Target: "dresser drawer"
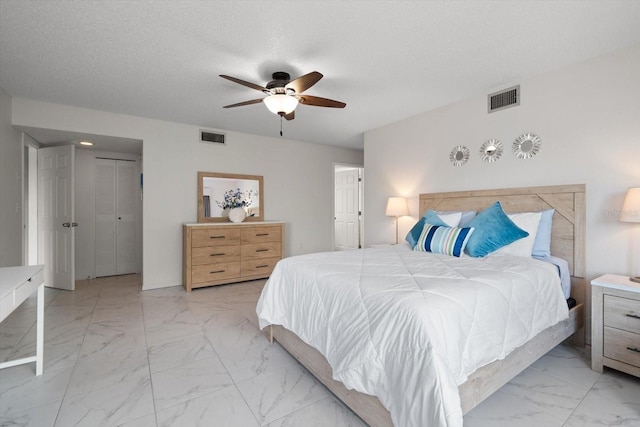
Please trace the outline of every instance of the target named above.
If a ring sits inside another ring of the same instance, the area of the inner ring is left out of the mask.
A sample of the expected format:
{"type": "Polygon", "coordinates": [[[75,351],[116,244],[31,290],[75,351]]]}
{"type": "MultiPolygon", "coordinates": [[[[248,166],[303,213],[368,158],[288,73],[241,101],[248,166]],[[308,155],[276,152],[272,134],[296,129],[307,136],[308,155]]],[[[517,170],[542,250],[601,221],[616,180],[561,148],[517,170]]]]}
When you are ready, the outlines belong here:
{"type": "Polygon", "coordinates": [[[192,274],[191,281],[195,284],[211,282],[224,279],[236,278],[240,276],[240,261],[235,262],[220,263],[205,265],[193,266],[191,274],[192,274]]]}
{"type": "Polygon", "coordinates": [[[239,245],[230,245],[226,246],[211,246],[192,248],[192,265],[196,266],[214,263],[231,262],[240,260],[241,248],[239,245]]]}
{"type": "Polygon", "coordinates": [[[604,294],[604,325],[634,333],[640,334],[640,301],[616,296],[608,295],[604,294]]]}
{"type": "Polygon", "coordinates": [[[281,232],[282,228],[279,226],[257,226],[242,230],[241,235],[241,240],[243,244],[246,243],[273,242],[281,242],[282,238],[281,232]]]}
{"type": "Polygon", "coordinates": [[[218,246],[231,245],[236,245],[240,244],[240,230],[236,229],[226,229],[222,226],[217,228],[205,229],[194,229],[192,232],[192,247],[218,246]]]}
{"type": "Polygon", "coordinates": [[[640,335],[617,329],[605,326],[604,329],[604,356],[633,366],[640,367],[640,335]]]}
{"type": "Polygon", "coordinates": [[[279,257],[275,257],[273,258],[269,258],[246,260],[241,261],[241,276],[261,276],[266,277],[270,275],[278,261],[282,258],[279,257]]]}
{"type": "Polygon", "coordinates": [[[280,242],[268,242],[266,243],[262,243],[248,244],[242,245],[241,250],[241,256],[242,260],[255,259],[269,258],[274,257],[281,257],[282,248],[280,242]]]}

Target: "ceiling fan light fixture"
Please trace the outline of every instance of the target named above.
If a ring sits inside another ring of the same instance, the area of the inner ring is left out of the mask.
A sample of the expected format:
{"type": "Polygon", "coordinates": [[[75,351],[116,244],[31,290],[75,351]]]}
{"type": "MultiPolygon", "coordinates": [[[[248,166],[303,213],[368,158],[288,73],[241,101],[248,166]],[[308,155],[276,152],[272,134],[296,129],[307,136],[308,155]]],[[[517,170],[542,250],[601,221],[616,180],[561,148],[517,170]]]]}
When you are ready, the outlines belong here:
{"type": "Polygon", "coordinates": [[[290,113],[294,111],[298,104],[298,99],[293,96],[281,94],[276,94],[265,97],[263,101],[267,107],[272,113],[280,115],[285,115],[290,113]]]}

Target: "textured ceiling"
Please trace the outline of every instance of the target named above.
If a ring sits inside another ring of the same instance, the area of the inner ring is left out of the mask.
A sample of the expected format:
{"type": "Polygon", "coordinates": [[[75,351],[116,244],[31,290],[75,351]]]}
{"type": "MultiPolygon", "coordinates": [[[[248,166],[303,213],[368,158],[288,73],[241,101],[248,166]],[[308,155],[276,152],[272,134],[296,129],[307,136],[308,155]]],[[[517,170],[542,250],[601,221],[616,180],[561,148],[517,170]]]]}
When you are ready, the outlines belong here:
{"type": "Polygon", "coordinates": [[[640,1],[244,1],[24,1],[0,0],[0,86],[12,96],[185,123],[201,126],[278,137],[280,121],[261,104],[224,110],[222,106],[260,97],[261,93],[217,77],[222,73],[264,85],[275,71],[288,71],[293,77],[317,70],[326,76],[306,93],[347,102],[344,110],[299,105],[295,121],[283,123],[286,138],[362,149],[363,132],[453,102],[500,89],[524,79],[575,62],[640,43],[640,1]]]}

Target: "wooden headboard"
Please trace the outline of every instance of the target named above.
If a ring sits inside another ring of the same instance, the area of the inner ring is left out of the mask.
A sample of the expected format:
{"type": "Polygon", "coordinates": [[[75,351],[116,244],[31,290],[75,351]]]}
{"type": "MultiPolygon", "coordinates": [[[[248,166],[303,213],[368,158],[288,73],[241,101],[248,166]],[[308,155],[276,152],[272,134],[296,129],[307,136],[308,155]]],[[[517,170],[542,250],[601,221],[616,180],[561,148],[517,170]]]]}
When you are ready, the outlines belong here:
{"type": "MultiPolygon", "coordinates": [[[[585,251],[585,184],[567,185],[467,191],[420,194],[420,217],[429,209],[441,211],[458,210],[475,210],[480,211],[499,200],[507,213],[538,211],[554,208],[551,248],[552,255],[568,260],[571,273],[575,278],[584,278],[586,274],[585,251]]],[[[580,301],[584,298],[575,298],[580,301]]]]}

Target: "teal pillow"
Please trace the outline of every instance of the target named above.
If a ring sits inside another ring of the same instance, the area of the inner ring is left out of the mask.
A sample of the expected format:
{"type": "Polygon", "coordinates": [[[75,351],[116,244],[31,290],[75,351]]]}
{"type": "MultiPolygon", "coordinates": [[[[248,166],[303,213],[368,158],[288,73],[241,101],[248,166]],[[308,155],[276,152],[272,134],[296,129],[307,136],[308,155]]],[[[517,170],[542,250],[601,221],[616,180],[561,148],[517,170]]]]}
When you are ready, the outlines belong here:
{"type": "Polygon", "coordinates": [[[466,253],[473,257],[483,257],[494,251],[515,241],[528,236],[529,233],[517,227],[513,221],[506,215],[499,201],[495,203],[481,212],[471,221],[464,226],[474,228],[474,232],[470,237],[465,250],[466,253]]]}
{"type": "Polygon", "coordinates": [[[445,222],[441,220],[439,216],[430,208],[425,214],[413,227],[406,236],[405,240],[409,243],[411,247],[415,247],[416,244],[424,227],[425,223],[433,225],[442,226],[448,226],[445,222]]]}

